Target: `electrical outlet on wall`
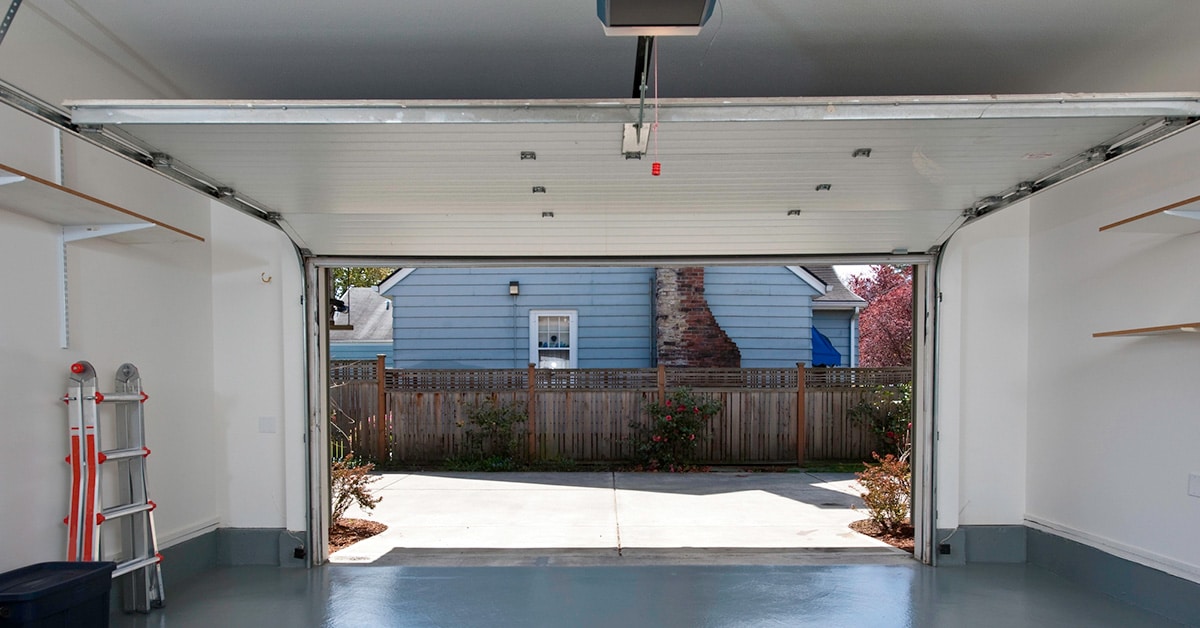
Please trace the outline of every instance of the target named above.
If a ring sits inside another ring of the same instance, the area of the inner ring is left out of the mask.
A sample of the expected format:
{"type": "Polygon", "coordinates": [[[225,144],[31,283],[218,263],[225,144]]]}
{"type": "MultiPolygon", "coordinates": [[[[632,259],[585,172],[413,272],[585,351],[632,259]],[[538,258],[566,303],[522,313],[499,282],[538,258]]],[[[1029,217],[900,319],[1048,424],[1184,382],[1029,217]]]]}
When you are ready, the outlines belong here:
{"type": "Polygon", "coordinates": [[[1188,494],[1191,496],[1196,497],[1200,497],[1200,473],[1189,473],[1188,494]]]}

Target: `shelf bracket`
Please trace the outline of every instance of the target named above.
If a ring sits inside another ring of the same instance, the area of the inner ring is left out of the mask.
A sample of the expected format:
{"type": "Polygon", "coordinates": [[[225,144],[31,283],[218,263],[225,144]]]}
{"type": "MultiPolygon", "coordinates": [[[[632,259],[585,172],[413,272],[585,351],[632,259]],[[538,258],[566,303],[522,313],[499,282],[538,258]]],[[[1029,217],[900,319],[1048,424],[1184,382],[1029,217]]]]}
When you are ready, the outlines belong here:
{"type": "Polygon", "coordinates": [[[80,226],[62,226],[64,242],[72,242],[101,237],[105,237],[154,227],[154,223],[128,223],[124,224],[111,224],[80,226]]]}
{"type": "Polygon", "coordinates": [[[62,226],[59,238],[58,272],[60,325],[59,334],[60,346],[63,350],[69,348],[68,270],[67,257],[67,244],[73,242],[125,233],[154,227],[154,223],[129,223],[81,226],[62,226]]]}
{"type": "Polygon", "coordinates": [[[1200,220],[1200,210],[1196,209],[1171,209],[1164,212],[1166,214],[1178,217],[1200,220]]]}

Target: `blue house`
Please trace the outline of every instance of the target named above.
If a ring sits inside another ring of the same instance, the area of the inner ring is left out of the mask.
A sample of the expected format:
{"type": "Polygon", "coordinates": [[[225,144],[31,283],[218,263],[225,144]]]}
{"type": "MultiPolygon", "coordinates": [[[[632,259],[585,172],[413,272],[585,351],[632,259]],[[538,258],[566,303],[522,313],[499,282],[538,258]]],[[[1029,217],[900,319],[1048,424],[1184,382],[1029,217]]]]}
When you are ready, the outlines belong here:
{"type": "Polygon", "coordinates": [[[341,299],[346,311],[334,313],[329,338],[330,360],[375,360],[379,354],[386,355],[386,363],[390,368],[393,363],[392,318],[391,301],[380,295],[376,288],[366,287],[350,287],[341,299]]]}
{"type": "Polygon", "coordinates": [[[857,366],[857,313],[866,303],[843,286],[831,266],[802,267],[711,267],[679,273],[674,269],[606,267],[586,268],[412,268],[399,270],[379,285],[379,293],[392,302],[392,363],[398,368],[451,369],[478,368],[520,368],[533,363],[545,368],[647,368],[663,363],[694,363],[689,359],[665,361],[701,327],[716,325],[711,335],[724,335],[736,348],[738,366],[749,368],[790,368],[801,362],[808,365],[857,366]],[[680,294],[688,294],[688,281],[698,281],[699,307],[690,302],[679,308],[680,294]]]}

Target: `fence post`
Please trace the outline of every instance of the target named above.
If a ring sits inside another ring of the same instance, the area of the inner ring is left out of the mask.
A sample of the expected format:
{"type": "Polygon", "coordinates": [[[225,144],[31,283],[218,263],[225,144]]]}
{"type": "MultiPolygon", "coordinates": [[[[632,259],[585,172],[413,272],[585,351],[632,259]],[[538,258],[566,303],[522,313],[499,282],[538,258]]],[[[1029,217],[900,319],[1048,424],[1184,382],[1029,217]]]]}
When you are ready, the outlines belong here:
{"type": "Polygon", "coordinates": [[[658,366],[657,378],[658,398],[658,402],[660,405],[665,403],[666,397],[666,374],[665,365],[660,363],[658,366]]]}
{"type": "Polygon", "coordinates": [[[527,447],[530,460],[534,459],[537,451],[536,440],[536,368],[534,363],[528,363],[527,388],[527,447]]]}
{"type": "Polygon", "coordinates": [[[802,362],[797,364],[798,377],[797,386],[796,409],[797,447],[797,464],[802,465],[804,461],[804,454],[806,446],[806,375],[805,364],[802,362]]]}
{"type": "Polygon", "coordinates": [[[377,407],[376,418],[378,446],[378,460],[381,464],[388,460],[387,452],[386,390],[386,354],[377,354],[376,366],[377,384],[377,407]]]}

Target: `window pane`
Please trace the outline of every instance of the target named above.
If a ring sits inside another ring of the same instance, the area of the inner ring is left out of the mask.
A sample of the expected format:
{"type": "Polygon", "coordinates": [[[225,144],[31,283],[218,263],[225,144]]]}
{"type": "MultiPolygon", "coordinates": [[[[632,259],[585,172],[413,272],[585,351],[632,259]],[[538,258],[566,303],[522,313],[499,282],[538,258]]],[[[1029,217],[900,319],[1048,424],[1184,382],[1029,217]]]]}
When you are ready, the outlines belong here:
{"type": "Polygon", "coordinates": [[[549,348],[567,348],[571,346],[569,334],[570,330],[570,318],[566,316],[543,316],[538,318],[538,346],[549,348]]]}
{"type": "Polygon", "coordinates": [[[570,364],[570,350],[538,350],[538,368],[547,368],[551,369],[564,368],[569,368],[570,364]]]}

